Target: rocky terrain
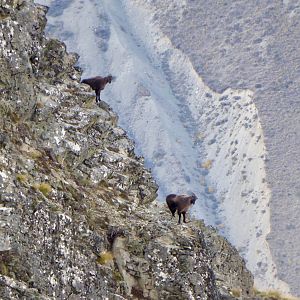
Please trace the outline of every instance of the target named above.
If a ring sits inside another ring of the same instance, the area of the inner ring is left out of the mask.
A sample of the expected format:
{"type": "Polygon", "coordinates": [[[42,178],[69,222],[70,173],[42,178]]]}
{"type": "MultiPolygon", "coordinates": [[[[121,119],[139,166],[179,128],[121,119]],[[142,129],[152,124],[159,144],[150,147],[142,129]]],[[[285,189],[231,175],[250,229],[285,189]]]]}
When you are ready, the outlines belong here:
{"type": "Polygon", "coordinates": [[[5,299],[235,299],[253,299],[253,277],[245,267],[245,263],[236,250],[212,228],[204,226],[202,221],[193,221],[186,225],[178,226],[165,207],[155,201],[158,187],[145,167],[143,158],[135,156],[133,143],[118,125],[118,117],[104,101],[97,107],[93,96],[86,87],[80,85],[81,70],[75,66],[78,56],[67,52],[64,44],[58,40],[45,38],[44,33],[46,8],[27,0],[1,0],[0,5],[0,88],[1,92],[0,111],[0,298],[5,299]]]}
{"type": "Polygon", "coordinates": [[[158,185],[158,200],[163,201],[166,194],[170,192],[180,193],[192,191],[200,196],[193,209],[195,216],[216,227],[240,252],[254,276],[256,286],[262,289],[278,289],[285,293],[299,294],[299,241],[294,238],[299,230],[298,214],[299,208],[299,195],[297,179],[299,175],[299,151],[297,135],[300,120],[297,99],[299,92],[299,53],[298,49],[299,33],[299,9],[297,1],[203,1],[175,0],[170,1],[142,0],[36,0],[49,6],[47,28],[47,36],[57,37],[65,42],[69,50],[80,54],[79,64],[84,70],[83,77],[111,73],[116,76],[113,86],[104,90],[102,96],[119,116],[119,123],[135,141],[135,151],[144,157],[158,185]]]}

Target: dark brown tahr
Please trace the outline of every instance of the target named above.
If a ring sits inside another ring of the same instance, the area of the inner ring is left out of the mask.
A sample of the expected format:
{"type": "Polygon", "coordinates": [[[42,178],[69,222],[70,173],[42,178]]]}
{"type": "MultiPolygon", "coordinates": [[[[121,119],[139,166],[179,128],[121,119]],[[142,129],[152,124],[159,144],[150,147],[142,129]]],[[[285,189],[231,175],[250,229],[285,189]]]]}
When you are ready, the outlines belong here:
{"type": "Polygon", "coordinates": [[[100,93],[105,87],[107,83],[111,83],[113,79],[114,78],[110,75],[105,77],[98,76],[82,80],[81,83],[87,84],[95,91],[96,95],[96,103],[100,102],[101,101],[100,97],[100,93]]]}
{"type": "Polygon", "coordinates": [[[178,224],[180,224],[181,218],[181,213],[183,216],[183,222],[186,223],[186,217],[185,219],[186,213],[191,205],[195,204],[196,199],[198,198],[196,196],[193,192],[191,196],[187,195],[181,195],[171,194],[166,197],[166,201],[169,208],[173,216],[174,218],[175,216],[176,209],[179,217],[178,224]]]}

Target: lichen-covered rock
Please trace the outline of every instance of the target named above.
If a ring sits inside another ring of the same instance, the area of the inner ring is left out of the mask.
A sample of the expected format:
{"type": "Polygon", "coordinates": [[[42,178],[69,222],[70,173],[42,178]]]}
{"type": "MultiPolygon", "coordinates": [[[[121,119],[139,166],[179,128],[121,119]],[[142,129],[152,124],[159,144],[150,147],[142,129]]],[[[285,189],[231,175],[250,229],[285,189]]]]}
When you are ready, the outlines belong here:
{"type": "Polygon", "coordinates": [[[236,251],[222,238],[198,221],[178,227],[163,206],[155,202],[157,187],[149,171],[144,168],[143,159],[135,156],[133,143],[117,125],[117,117],[107,104],[95,105],[94,98],[79,83],[81,70],[74,66],[78,58],[76,54],[67,53],[64,44],[56,40],[46,40],[43,34],[46,9],[29,1],[0,1],[0,87],[1,91],[0,112],[0,297],[4,299],[233,299],[229,292],[236,288],[242,295],[250,295],[254,280],[236,251]]]}

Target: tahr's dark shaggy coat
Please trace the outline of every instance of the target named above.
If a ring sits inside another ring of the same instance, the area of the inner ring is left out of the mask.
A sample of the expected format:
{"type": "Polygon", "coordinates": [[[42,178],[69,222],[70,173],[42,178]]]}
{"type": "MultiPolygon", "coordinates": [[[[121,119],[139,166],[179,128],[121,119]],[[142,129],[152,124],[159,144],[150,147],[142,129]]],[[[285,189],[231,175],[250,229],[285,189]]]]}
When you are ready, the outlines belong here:
{"type": "Polygon", "coordinates": [[[111,83],[113,79],[114,78],[110,75],[105,77],[98,76],[82,80],[81,83],[87,84],[95,91],[96,95],[96,103],[100,102],[101,101],[100,97],[100,93],[105,87],[107,83],[111,83]]]}
{"type": "Polygon", "coordinates": [[[191,196],[187,195],[181,195],[171,194],[166,197],[166,201],[169,208],[173,216],[174,218],[175,216],[176,209],[179,217],[178,224],[180,224],[181,218],[181,213],[183,216],[183,222],[186,223],[186,219],[185,217],[186,213],[190,207],[191,205],[195,204],[196,199],[198,198],[196,196],[193,192],[191,196]]]}

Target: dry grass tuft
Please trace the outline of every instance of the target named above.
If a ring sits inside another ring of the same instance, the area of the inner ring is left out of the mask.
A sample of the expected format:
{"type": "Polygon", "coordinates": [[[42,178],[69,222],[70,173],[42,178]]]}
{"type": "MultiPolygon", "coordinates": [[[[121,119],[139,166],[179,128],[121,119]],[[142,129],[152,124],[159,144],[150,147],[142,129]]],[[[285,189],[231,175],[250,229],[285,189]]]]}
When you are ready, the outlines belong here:
{"type": "Polygon", "coordinates": [[[31,149],[29,153],[28,153],[31,158],[33,159],[37,159],[42,157],[42,153],[39,151],[35,149],[31,149]]]}
{"type": "Polygon", "coordinates": [[[101,264],[102,265],[108,264],[108,263],[112,262],[114,257],[113,256],[112,252],[108,251],[103,251],[103,253],[102,251],[97,259],[97,263],[101,264]]]}
{"type": "Polygon", "coordinates": [[[211,168],[212,166],[212,160],[208,160],[204,162],[201,164],[201,167],[207,170],[211,168]]]}
{"type": "Polygon", "coordinates": [[[52,191],[52,187],[47,183],[44,182],[39,184],[34,184],[33,187],[37,190],[38,190],[42,193],[43,193],[44,196],[48,196],[51,191],[52,191]]]}
{"type": "Polygon", "coordinates": [[[237,298],[241,296],[241,290],[236,288],[232,288],[234,289],[231,289],[231,293],[233,297],[237,297],[237,298]]]}
{"type": "Polygon", "coordinates": [[[23,173],[19,173],[21,174],[17,174],[16,177],[16,178],[19,182],[24,183],[28,181],[28,175],[23,173]]]}
{"type": "Polygon", "coordinates": [[[288,296],[283,295],[279,292],[274,290],[264,291],[260,291],[256,289],[254,289],[254,294],[262,299],[267,300],[300,300],[299,298],[288,296]]]}

